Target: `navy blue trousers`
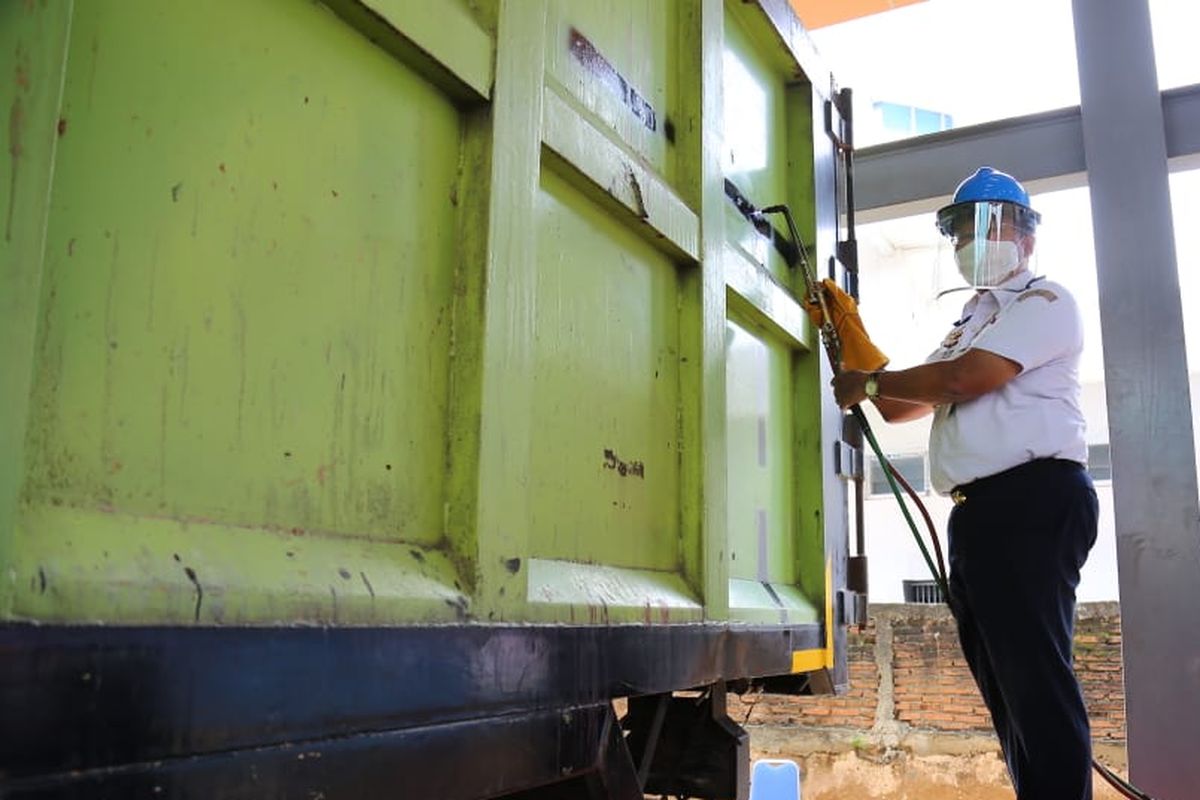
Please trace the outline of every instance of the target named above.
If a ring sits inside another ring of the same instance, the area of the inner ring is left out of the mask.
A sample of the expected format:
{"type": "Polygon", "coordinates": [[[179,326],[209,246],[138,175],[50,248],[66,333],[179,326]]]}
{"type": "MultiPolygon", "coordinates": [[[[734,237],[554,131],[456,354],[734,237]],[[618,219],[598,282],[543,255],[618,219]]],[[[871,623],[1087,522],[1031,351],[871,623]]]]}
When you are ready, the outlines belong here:
{"type": "Polygon", "coordinates": [[[1084,701],[1072,667],[1075,597],[1081,567],[1096,538],[1098,506],[1093,484],[1082,465],[1044,458],[960,487],[966,500],[954,508],[949,519],[950,594],[963,652],[989,711],[1001,744],[1018,800],[1092,800],[1091,739],[1084,701]]]}

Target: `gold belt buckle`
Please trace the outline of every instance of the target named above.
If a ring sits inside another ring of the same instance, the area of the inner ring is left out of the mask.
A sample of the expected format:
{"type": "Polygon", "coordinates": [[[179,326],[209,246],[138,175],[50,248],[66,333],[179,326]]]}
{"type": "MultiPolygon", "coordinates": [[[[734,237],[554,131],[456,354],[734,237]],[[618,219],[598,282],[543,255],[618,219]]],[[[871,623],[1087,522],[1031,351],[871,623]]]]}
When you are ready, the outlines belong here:
{"type": "Polygon", "coordinates": [[[957,490],[953,490],[949,495],[955,506],[960,506],[966,502],[967,498],[964,492],[957,490]]]}

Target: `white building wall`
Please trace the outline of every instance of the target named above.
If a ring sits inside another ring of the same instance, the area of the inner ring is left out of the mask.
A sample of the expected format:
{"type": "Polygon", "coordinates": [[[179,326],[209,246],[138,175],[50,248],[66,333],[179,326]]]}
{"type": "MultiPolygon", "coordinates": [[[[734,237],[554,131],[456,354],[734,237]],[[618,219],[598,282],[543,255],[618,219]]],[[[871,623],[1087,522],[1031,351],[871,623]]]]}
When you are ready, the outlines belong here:
{"type": "MultiPolygon", "coordinates": [[[[931,576],[901,512],[892,496],[888,495],[868,496],[864,503],[864,520],[868,561],[870,602],[887,603],[903,602],[903,580],[930,580],[931,576]]],[[[1112,480],[1097,480],[1096,488],[1101,510],[1097,540],[1082,572],[1077,597],[1080,602],[1119,601],[1112,480]]],[[[870,408],[871,424],[885,453],[897,455],[925,452],[929,428],[928,420],[899,425],[888,425],[870,408]]],[[[1107,443],[1107,415],[1103,383],[1089,383],[1083,387],[1082,402],[1088,425],[1089,444],[1107,443]]],[[[944,553],[946,546],[946,524],[952,505],[949,499],[928,491],[920,495],[936,525],[944,553]]],[[[1191,380],[1191,400],[1194,420],[1200,413],[1200,374],[1193,372],[1191,380]]],[[[917,510],[910,505],[910,511],[924,537],[926,530],[917,510]]]]}
{"type": "MultiPolygon", "coordinates": [[[[900,369],[923,362],[955,320],[968,295],[958,292],[936,301],[935,264],[950,257],[949,251],[940,252],[932,213],[859,227],[859,241],[862,270],[862,315],[872,337],[892,359],[889,368],[900,369]]],[[[1089,446],[1109,442],[1098,303],[1089,209],[1086,188],[1035,196],[1032,201],[1048,220],[1039,232],[1037,269],[1070,287],[1084,316],[1086,345],[1081,364],[1081,404],[1087,421],[1089,446]]],[[[902,580],[932,578],[891,494],[865,499],[864,512],[871,602],[903,602],[902,580]]],[[[1102,480],[1096,482],[1101,511],[1098,538],[1082,575],[1078,595],[1081,601],[1118,601],[1112,481],[1102,480]]],[[[927,450],[929,419],[900,425],[886,425],[871,407],[867,411],[886,455],[922,454],[927,450]]],[[[1185,301],[1200,302],[1200,271],[1183,267],[1200,256],[1200,235],[1177,219],[1182,289],[1185,301]]],[[[1184,313],[1192,365],[1191,398],[1194,420],[1200,419],[1200,323],[1200,315],[1184,313]]],[[[1177,208],[1200,197],[1199,171],[1172,184],[1177,208]]],[[[923,496],[943,539],[951,502],[930,492],[923,496]]],[[[925,527],[913,509],[914,517],[923,531],[925,527]]]]}

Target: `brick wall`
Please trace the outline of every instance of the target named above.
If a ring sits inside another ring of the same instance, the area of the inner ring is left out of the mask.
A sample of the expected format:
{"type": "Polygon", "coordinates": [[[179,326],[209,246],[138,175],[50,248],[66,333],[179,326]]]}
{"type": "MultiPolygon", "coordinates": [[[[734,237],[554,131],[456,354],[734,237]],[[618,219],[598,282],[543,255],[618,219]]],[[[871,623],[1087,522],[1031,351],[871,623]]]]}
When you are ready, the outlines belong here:
{"type": "Polygon", "coordinates": [[[1120,619],[1116,604],[1098,604],[1106,607],[1103,613],[1093,613],[1082,617],[1077,621],[1074,652],[1075,669],[1085,696],[1094,740],[1125,741],[1125,724],[1120,619]]]}
{"type": "MultiPolygon", "coordinates": [[[[951,616],[943,606],[904,605],[872,605],[867,629],[849,634],[850,691],[844,696],[795,697],[764,695],[731,698],[730,713],[734,720],[751,725],[844,729],[876,734],[901,734],[908,731],[989,733],[991,729],[989,717],[962,656],[951,616]]],[[[1080,605],[1075,640],[1075,665],[1088,707],[1095,741],[1123,744],[1125,736],[1119,610],[1114,602],[1080,605]]]]}

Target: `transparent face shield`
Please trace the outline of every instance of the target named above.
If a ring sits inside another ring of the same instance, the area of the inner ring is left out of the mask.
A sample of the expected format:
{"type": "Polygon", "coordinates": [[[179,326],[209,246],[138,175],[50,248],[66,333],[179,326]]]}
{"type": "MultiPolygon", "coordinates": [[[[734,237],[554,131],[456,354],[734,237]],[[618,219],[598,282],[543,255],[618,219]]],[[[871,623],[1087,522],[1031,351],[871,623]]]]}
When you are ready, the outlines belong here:
{"type": "Polygon", "coordinates": [[[999,286],[1018,274],[1027,271],[1033,277],[1035,268],[1030,259],[1033,248],[1033,233],[1039,217],[1036,212],[1013,203],[997,201],[959,202],[938,212],[937,226],[943,237],[935,273],[935,296],[939,298],[951,292],[986,289],[999,286]]]}

